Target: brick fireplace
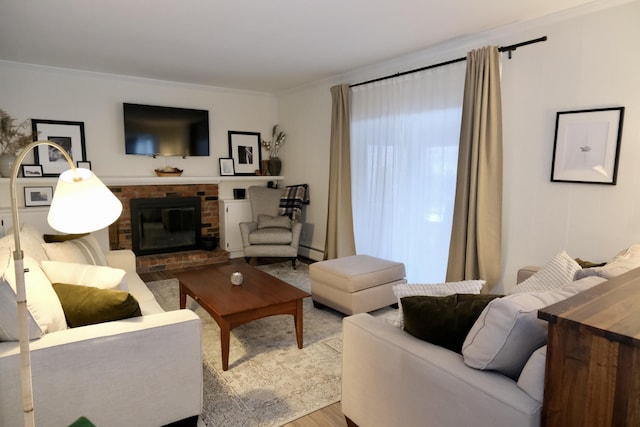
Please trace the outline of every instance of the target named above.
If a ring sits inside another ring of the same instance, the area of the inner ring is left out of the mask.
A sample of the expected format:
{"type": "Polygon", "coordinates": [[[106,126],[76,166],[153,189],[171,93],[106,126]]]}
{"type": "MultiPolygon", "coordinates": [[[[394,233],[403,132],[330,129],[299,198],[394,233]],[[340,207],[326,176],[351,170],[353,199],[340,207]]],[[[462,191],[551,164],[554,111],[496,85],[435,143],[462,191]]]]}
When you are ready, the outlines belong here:
{"type": "MultiPolygon", "coordinates": [[[[219,236],[218,184],[189,184],[185,185],[113,185],[109,187],[115,196],[119,198],[123,205],[123,212],[119,219],[109,227],[109,243],[111,249],[132,249],[131,213],[130,204],[131,199],[174,197],[200,197],[201,203],[201,228],[202,236],[219,236]]],[[[137,269],[138,273],[178,269],[224,262],[228,261],[228,253],[217,247],[215,251],[196,250],[139,256],[137,258],[137,269]]]]}

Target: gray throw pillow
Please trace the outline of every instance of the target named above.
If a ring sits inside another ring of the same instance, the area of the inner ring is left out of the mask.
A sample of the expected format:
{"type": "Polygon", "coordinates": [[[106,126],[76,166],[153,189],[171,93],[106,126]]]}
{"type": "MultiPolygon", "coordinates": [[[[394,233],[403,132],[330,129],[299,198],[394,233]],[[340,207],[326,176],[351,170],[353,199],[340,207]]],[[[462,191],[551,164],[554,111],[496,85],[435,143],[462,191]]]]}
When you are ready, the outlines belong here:
{"type": "Polygon", "coordinates": [[[258,216],[258,229],[269,228],[282,228],[291,229],[291,220],[286,216],[273,216],[262,214],[258,216]]]}

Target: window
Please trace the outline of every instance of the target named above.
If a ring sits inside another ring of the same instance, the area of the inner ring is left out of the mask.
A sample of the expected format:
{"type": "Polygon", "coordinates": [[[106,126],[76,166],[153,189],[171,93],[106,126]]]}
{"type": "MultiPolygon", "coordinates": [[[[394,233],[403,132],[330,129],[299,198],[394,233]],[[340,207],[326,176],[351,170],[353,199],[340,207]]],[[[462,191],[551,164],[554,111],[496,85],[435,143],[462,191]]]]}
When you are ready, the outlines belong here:
{"type": "Polygon", "coordinates": [[[455,192],[458,148],[465,70],[465,63],[451,65],[352,88],[351,130],[352,195],[356,252],[406,263],[407,279],[410,283],[428,283],[445,281],[455,192]]]}

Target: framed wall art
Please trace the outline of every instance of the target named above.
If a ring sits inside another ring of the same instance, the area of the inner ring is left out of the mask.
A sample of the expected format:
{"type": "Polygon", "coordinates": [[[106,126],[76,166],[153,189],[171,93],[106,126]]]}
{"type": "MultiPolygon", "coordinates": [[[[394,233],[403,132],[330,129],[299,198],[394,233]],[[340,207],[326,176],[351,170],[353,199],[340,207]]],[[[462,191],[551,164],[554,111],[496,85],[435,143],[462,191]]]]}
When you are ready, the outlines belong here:
{"type": "Polygon", "coordinates": [[[42,177],[43,175],[42,165],[30,165],[24,164],[21,166],[22,172],[22,176],[26,178],[33,178],[42,177]]]}
{"type": "MultiPolygon", "coordinates": [[[[58,144],[65,149],[70,156],[73,162],[82,161],[86,161],[85,135],[83,122],[62,121],[33,119],[32,124],[34,136],[38,140],[42,140],[54,142],[58,144]]],[[[34,151],[35,162],[43,166],[43,176],[58,176],[63,172],[69,168],[67,161],[59,150],[47,145],[38,145],[34,151]]]]}
{"type": "Polygon", "coordinates": [[[220,170],[220,175],[223,176],[230,176],[234,175],[235,172],[234,167],[234,162],[233,158],[219,158],[220,170]]]}
{"type": "Polygon", "coordinates": [[[76,163],[76,167],[78,168],[82,168],[86,169],[91,170],[91,162],[89,161],[77,161],[76,163]]]}
{"type": "Polygon", "coordinates": [[[261,164],[261,156],[260,133],[256,132],[248,132],[228,131],[229,149],[229,156],[233,159],[234,165],[234,175],[256,175],[257,171],[259,175],[261,164]]]}
{"type": "Polygon", "coordinates": [[[50,206],[53,196],[53,187],[49,186],[43,187],[24,187],[24,198],[26,207],[41,206],[50,206]]]}
{"type": "Polygon", "coordinates": [[[568,182],[616,185],[624,112],[624,107],[606,108],[558,112],[556,119],[555,135],[551,177],[551,182],[568,182]]]}

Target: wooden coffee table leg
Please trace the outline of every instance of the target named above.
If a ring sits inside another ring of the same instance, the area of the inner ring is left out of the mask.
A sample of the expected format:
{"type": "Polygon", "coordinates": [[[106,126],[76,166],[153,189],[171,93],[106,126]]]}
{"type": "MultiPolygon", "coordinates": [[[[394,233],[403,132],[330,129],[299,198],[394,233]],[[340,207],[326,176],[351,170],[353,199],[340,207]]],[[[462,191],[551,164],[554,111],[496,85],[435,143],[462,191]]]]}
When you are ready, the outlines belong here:
{"type": "Polygon", "coordinates": [[[223,371],[228,370],[229,361],[230,343],[230,327],[228,323],[222,321],[217,323],[219,323],[220,331],[221,347],[222,361],[222,365],[223,371]]]}
{"type": "Polygon", "coordinates": [[[294,318],[298,348],[301,349],[303,348],[303,318],[302,299],[298,299],[296,302],[296,313],[294,318]]]}
{"type": "Polygon", "coordinates": [[[181,282],[179,285],[179,303],[180,309],[184,309],[186,306],[186,292],[181,282]]]}

